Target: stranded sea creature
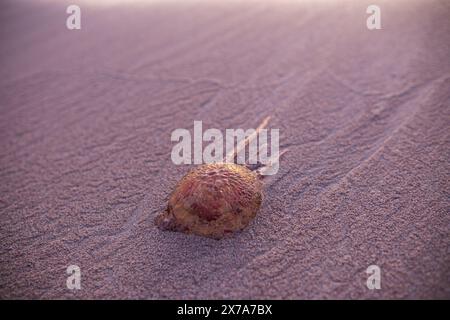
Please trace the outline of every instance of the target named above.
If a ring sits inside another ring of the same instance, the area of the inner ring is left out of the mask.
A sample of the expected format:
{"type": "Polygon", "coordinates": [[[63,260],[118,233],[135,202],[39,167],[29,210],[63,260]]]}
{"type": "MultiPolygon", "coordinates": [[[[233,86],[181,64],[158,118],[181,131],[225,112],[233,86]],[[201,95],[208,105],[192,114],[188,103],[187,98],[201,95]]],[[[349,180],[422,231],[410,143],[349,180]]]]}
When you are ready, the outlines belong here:
{"type": "Polygon", "coordinates": [[[160,229],[194,234],[219,239],[246,227],[256,215],[262,202],[263,194],[262,171],[268,168],[274,161],[278,161],[283,152],[265,166],[259,165],[242,165],[233,163],[236,156],[251,140],[256,138],[259,131],[266,126],[270,118],[268,116],[257,129],[255,135],[249,137],[243,141],[225,158],[224,162],[200,165],[189,172],[179,181],[169,198],[167,209],[155,218],[155,223],[160,229]]]}

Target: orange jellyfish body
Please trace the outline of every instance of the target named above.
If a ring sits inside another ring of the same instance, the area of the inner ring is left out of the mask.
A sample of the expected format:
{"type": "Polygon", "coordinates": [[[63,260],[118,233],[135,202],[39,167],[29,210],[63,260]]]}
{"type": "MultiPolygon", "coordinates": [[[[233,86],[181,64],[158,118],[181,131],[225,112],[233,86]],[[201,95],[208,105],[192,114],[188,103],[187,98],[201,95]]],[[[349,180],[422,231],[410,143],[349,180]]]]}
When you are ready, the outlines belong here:
{"type": "Polygon", "coordinates": [[[192,170],[181,179],[170,196],[167,210],[156,218],[155,222],[161,229],[189,233],[215,238],[221,238],[231,233],[245,228],[256,215],[262,201],[262,184],[256,173],[243,166],[231,163],[216,163],[202,165],[192,170]]]}

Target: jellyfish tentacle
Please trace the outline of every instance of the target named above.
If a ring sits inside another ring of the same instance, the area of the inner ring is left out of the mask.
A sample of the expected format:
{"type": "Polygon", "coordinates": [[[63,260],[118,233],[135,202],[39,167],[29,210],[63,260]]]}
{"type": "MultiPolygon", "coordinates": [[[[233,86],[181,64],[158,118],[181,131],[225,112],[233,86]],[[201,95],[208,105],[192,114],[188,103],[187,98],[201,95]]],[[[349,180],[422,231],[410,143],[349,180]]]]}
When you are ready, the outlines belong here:
{"type": "Polygon", "coordinates": [[[266,128],[271,118],[270,116],[267,116],[261,123],[254,132],[245,139],[239,142],[235,148],[227,154],[224,160],[224,162],[230,162],[234,163],[235,161],[236,156],[252,141],[258,137],[259,133],[262,129],[266,128]]]}
{"type": "Polygon", "coordinates": [[[264,178],[266,176],[265,174],[274,164],[279,162],[281,158],[282,155],[286,153],[289,149],[285,149],[278,154],[273,155],[270,159],[269,157],[268,163],[262,166],[256,170],[256,173],[262,178],[264,178]]]}

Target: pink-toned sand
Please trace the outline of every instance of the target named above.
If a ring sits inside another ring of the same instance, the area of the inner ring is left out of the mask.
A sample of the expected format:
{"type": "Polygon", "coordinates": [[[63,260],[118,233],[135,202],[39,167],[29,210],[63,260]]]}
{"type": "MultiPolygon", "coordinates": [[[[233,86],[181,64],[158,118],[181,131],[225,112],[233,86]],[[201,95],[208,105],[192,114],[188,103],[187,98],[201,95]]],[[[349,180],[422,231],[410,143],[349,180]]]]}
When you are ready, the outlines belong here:
{"type": "Polygon", "coordinates": [[[129,5],[81,2],[82,31],[68,31],[65,26],[67,2],[61,1],[6,1],[0,3],[0,298],[368,298],[450,298],[450,171],[450,6],[447,0],[377,1],[382,11],[382,30],[370,31],[366,28],[366,7],[375,1],[156,1],[129,5]],[[281,129],[280,145],[290,150],[282,160],[279,174],[267,180],[263,205],[256,219],[242,232],[222,241],[157,230],[152,219],[166,207],[168,195],[179,178],[190,168],[172,164],[170,134],[176,128],[192,129],[194,120],[203,120],[205,128],[253,128],[267,115],[272,115],[271,127],[281,129]],[[76,292],[66,289],[66,267],[72,264],[80,265],[82,289],[76,292]],[[381,290],[368,291],[366,267],[376,263],[382,271],[381,290]]]}

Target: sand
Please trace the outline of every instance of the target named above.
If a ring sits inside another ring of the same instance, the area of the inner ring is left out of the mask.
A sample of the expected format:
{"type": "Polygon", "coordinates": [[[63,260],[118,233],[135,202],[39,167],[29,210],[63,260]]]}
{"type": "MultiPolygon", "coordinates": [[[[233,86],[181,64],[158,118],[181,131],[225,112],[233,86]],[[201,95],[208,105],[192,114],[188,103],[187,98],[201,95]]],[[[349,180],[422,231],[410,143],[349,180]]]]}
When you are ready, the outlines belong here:
{"type": "Polygon", "coordinates": [[[0,298],[79,299],[265,298],[286,299],[450,298],[449,150],[450,146],[450,6],[446,0],[377,1],[382,11],[382,30],[369,31],[366,27],[366,7],[374,1],[259,1],[169,1],[135,2],[129,5],[81,2],[82,30],[68,31],[65,26],[67,4],[63,1],[1,1],[0,5],[0,178],[0,298]],[[169,193],[191,166],[172,164],[170,134],[177,128],[193,129],[193,120],[202,120],[204,128],[255,128],[263,118],[272,115],[270,127],[280,129],[280,148],[289,148],[276,175],[266,180],[262,208],[245,231],[220,241],[158,230],[152,221],[166,206],[169,193]],[[66,289],[66,267],[73,264],[81,268],[81,290],[66,289]],[[374,263],[381,268],[381,290],[368,290],[366,268],[374,263]]]}

